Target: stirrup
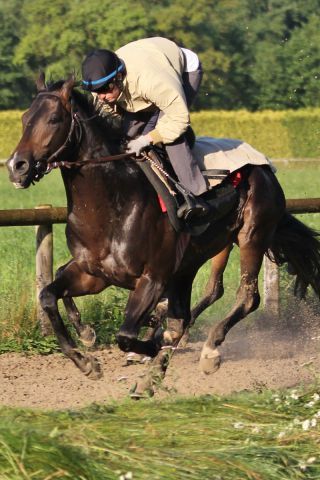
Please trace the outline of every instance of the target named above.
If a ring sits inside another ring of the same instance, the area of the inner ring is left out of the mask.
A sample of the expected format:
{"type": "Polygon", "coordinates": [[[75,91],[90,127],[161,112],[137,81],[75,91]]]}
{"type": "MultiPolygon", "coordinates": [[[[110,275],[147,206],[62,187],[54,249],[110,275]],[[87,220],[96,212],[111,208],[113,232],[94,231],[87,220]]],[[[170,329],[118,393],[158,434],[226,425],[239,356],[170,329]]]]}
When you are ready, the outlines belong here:
{"type": "Polygon", "coordinates": [[[185,196],[185,202],[181,205],[177,211],[178,218],[182,218],[188,222],[195,218],[203,217],[207,215],[211,209],[210,205],[202,199],[193,196],[187,195],[189,196],[185,196]]]}

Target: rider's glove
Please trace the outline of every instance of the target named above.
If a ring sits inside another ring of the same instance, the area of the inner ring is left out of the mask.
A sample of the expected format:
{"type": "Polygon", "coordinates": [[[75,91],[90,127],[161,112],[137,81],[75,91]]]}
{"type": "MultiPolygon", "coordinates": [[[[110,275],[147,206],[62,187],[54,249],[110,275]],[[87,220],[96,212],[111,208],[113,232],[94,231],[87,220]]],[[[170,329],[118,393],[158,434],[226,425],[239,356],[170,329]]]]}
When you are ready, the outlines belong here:
{"type": "Polygon", "coordinates": [[[149,144],[150,146],[151,141],[150,137],[147,135],[144,135],[140,136],[135,139],[129,141],[127,145],[127,151],[136,155],[138,157],[141,152],[141,151],[145,149],[149,144]]]}

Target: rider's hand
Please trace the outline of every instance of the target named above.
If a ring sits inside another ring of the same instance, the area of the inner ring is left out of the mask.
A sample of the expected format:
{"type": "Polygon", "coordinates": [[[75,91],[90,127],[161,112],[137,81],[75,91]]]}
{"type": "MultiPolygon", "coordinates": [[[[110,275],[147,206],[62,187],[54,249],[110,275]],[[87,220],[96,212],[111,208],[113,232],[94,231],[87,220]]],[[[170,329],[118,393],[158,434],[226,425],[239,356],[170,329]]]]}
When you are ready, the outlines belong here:
{"type": "Polygon", "coordinates": [[[141,152],[141,151],[145,149],[147,146],[151,144],[151,140],[149,136],[147,135],[143,135],[129,141],[127,145],[127,151],[136,155],[138,157],[141,152]]]}

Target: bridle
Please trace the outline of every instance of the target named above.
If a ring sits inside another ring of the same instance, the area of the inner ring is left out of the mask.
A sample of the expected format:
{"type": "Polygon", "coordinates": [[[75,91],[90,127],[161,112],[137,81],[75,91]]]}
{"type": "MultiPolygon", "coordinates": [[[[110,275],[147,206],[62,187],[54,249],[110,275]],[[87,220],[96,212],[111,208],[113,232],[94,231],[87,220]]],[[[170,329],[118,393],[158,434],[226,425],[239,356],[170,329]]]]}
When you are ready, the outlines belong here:
{"type": "MultiPolygon", "coordinates": [[[[80,146],[83,136],[83,128],[82,123],[90,120],[96,117],[97,115],[92,116],[87,119],[80,119],[77,113],[74,109],[74,103],[72,98],[70,102],[71,107],[70,112],[64,106],[63,107],[71,116],[71,120],[70,127],[65,140],[61,146],[57,148],[57,150],[47,158],[42,158],[41,160],[37,161],[34,167],[35,174],[33,180],[37,182],[45,175],[49,174],[54,169],[63,167],[68,168],[74,168],[89,164],[92,165],[98,165],[102,163],[129,158],[133,158],[132,154],[126,153],[101,157],[97,160],[73,161],[74,162],[66,161],[58,161],[58,157],[67,150],[70,145],[75,145],[80,146]]],[[[53,92],[39,91],[36,98],[39,96],[55,97],[63,104],[61,97],[53,92]]]]}
{"type": "MultiPolygon", "coordinates": [[[[38,181],[46,174],[50,173],[56,160],[68,147],[69,145],[73,144],[75,134],[75,140],[79,145],[82,139],[83,133],[83,129],[79,118],[73,107],[73,103],[71,100],[71,120],[70,127],[65,140],[61,146],[57,148],[57,150],[47,158],[42,158],[35,163],[34,168],[35,173],[33,181],[38,181]]],[[[41,91],[37,94],[36,98],[41,96],[46,97],[53,97],[58,99],[62,103],[61,97],[57,94],[53,92],[41,91]]],[[[62,107],[66,110],[64,106],[62,107]]]]}

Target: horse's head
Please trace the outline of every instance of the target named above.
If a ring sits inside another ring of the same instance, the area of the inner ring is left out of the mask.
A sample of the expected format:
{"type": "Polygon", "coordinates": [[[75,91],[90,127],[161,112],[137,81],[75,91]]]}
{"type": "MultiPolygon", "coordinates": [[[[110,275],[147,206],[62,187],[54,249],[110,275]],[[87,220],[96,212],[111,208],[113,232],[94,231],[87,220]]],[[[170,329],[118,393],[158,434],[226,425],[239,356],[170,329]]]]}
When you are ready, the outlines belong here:
{"type": "Polygon", "coordinates": [[[9,178],[17,188],[27,188],[32,182],[40,180],[49,167],[50,162],[55,159],[56,154],[62,150],[71,139],[70,130],[73,124],[72,109],[70,99],[75,82],[73,77],[64,82],[59,82],[50,88],[46,87],[44,74],[41,73],[36,83],[38,92],[30,107],[22,116],[22,136],[15,150],[7,162],[7,167],[9,171],[9,178]]]}

